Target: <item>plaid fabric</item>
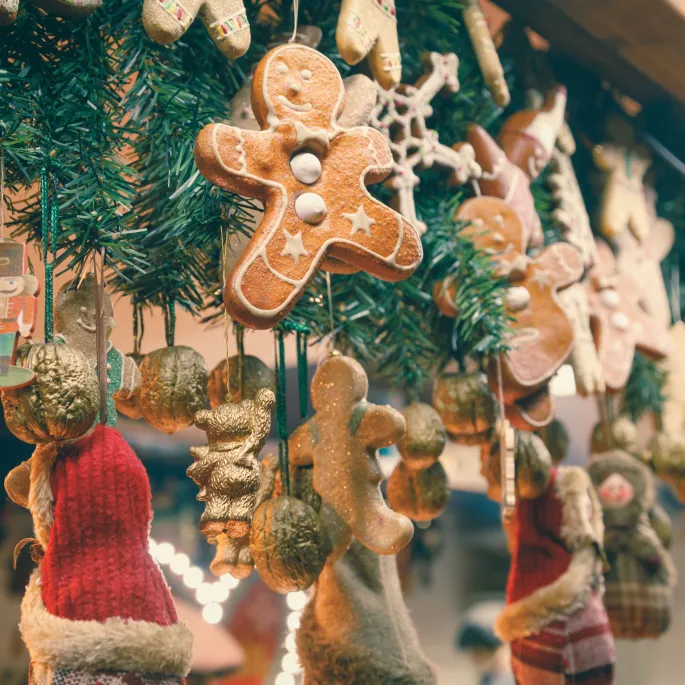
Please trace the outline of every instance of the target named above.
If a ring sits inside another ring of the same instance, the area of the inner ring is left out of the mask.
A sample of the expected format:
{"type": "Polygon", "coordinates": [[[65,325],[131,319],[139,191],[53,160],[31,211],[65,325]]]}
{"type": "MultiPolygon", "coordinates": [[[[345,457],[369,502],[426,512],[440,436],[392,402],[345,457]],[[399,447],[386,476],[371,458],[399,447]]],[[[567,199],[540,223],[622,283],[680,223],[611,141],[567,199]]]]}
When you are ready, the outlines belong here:
{"type": "Polygon", "coordinates": [[[628,553],[622,552],[609,557],[610,569],[605,575],[605,591],[604,602],[609,618],[613,634],[618,639],[637,639],[658,637],[668,629],[671,619],[673,595],[672,590],[660,569],[647,565],[628,553]]]}
{"type": "Polygon", "coordinates": [[[59,669],[52,673],[48,685],[185,685],[185,678],[178,676],[127,672],[101,671],[90,673],[82,671],[59,669]]]}
{"type": "Polygon", "coordinates": [[[612,685],[614,680],[615,648],[606,613],[600,597],[594,593],[585,607],[565,620],[551,622],[541,634],[511,643],[512,667],[518,685],[612,685]]]}

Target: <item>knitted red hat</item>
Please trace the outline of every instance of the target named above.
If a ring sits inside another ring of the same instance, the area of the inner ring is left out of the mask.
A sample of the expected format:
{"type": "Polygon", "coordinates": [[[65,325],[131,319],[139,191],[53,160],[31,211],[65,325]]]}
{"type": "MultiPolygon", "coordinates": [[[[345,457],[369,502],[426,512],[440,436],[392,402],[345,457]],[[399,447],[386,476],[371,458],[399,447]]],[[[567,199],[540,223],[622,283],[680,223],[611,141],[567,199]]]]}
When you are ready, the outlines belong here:
{"type": "Polygon", "coordinates": [[[45,551],[40,567],[34,574],[24,600],[21,629],[33,660],[50,668],[71,668],[91,671],[101,669],[184,675],[188,671],[193,639],[184,624],[179,624],[168,587],[161,572],[147,550],[151,515],[149,482],[144,467],[126,441],[115,429],[98,425],[91,434],[72,444],[38,447],[31,461],[31,485],[29,501],[37,536],[45,551]]]}

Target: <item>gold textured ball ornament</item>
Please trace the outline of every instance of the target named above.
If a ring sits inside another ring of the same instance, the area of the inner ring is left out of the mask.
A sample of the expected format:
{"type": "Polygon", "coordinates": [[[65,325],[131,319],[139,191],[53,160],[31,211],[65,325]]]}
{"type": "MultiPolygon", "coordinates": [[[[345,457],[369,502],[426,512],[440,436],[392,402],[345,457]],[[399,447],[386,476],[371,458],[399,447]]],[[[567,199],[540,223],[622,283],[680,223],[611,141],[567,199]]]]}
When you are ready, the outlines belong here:
{"type": "Polygon", "coordinates": [[[463,374],[457,373],[443,373],[435,382],[433,392],[433,406],[439,415],[450,438],[461,444],[476,445],[487,441],[497,418],[497,400],[488,386],[485,376],[480,373],[463,374]]]}
{"type": "Polygon", "coordinates": [[[397,447],[407,468],[415,470],[426,469],[435,463],[444,450],[446,439],[446,432],[439,415],[433,407],[424,403],[414,402],[401,411],[406,423],[406,430],[403,436],[397,443],[397,447]]]}
{"type": "Polygon", "coordinates": [[[318,515],[310,506],[293,497],[280,496],[263,502],[255,511],[250,532],[250,549],[252,558],[262,580],[273,590],[280,593],[300,591],[308,588],[316,581],[324,566],[329,550],[329,543],[318,515]]]}
{"type": "Polygon", "coordinates": [[[657,432],[650,442],[647,454],[649,464],[657,476],[669,483],[674,489],[679,500],[685,504],[685,435],[673,435],[662,432],[657,432]]]}
{"type": "Polygon", "coordinates": [[[141,365],[142,380],[139,404],[142,416],[148,424],[163,432],[171,434],[192,424],[195,414],[207,406],[207,392],[208,368],[202,356],[190,347],[184,346],[173,346],[158,349],[146,355],[141,365]]]}
{"type": "Polygon", "coordinates": [[[638,430],[634,423],[626,417],[621,417],[613,422],[608,424],[598,423],[594,426],[591,437],[590,454],[599,454],[617,449],[627,452],[635,456],[639,455],[640,451],[638,444],[638,430]]]}
{"type": "Polygon", "coordinates": [[[450,493],[446,473],[438,460],[426,469],[416,470],[409,468],[407,464],[401,461],[397,465],[390,477],[387,486],[387,497],[389,505],[397,512],[402,514],[415,521],[429,521],[439,516],[444,510],[448,504],[450,493]]]}
{"type": "Polygon", "coordinates": [[[242,399],[240,395],[239,357],[236,355],[228,359],[228,364],[225,358],[211,371],[208,384],[208,391],[210,407],[214,408],[227,401],[237,403],[243,400],[253,400],[258,391],[265,388],[275,393],[276,389],[275,372],[257,357],[250,355],[245,355],[243,359],[243,370],[242,374],[243,392],[242,399]]]}
{"type": "MultiPolygon", "coordinates": [[[[114,401],[117,412],[133,420],[137,420],[142,418],[142,413],[140,407],[140,388],[129,396],[119,398],[115,392],[114,401]]],[[[145,356],[137,353],[132,353],[127,356],[131,359],[139,369],[145,356]]]]}
{"type": "Polygon", "coordinates": [[[3,408],[7,427],[16,437],[30,444],[50,443],[79,438],[93,426],[99,411],[98,381],[90,360],[76,348],[62,343],[41,343],[21,346],[17,351],[15,365],[32,370],[36,376],[36,383],[22,388],[4,391],[2,395],[3,408]]]}

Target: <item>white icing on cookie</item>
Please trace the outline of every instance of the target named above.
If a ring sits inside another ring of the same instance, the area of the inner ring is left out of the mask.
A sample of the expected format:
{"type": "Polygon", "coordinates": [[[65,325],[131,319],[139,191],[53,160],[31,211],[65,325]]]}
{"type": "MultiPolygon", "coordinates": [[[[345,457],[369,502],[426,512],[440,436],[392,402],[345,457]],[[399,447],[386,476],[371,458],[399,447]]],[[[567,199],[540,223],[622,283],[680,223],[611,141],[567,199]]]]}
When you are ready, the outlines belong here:
{"type": "Polygon", "coordinates": [[[325,202],[322,197],[315,193],[304,193],[298,197],[295,202],[295,212],[299,218],[309,224],[318,224],[324,219],[328,211],[325,202]]]}
{"type": "Polygon", "coordinates": [[[620,296],[617,291],[611,288],[607,288],[600,292],[600,300],[604,306],[610,309],[614,309],[619,306],[620,302],[620,296]]]}
{"type": "Polygon", "coordinates": [[[520,311],[526,308],[530,304],[531,298],[529,291],[524,286],[515,286],[507,289],[505,296],[505,302],[507,307],[514,311],[520,311]]]}
{"type": "Polygon", "coordinates": [[[369,228],[376,223],[376,220],[369,217],[366,213],[364,208],[361,204],[355,213],[342,213],[343,218],[350,220],[352,222],[351,235],[354,236],[358,230],[362,230],[370,237],[371,233],[369,228]]]}
{"type": "Polygon", "coordinates": [[[300,256],[308,256],[309,252],[304,248],[301,231],[294,234],[290,234],[284,227],[283,234],[286,242],[283,251],[280,253],[282,257],[290,255],[292,257],[294,264],[298,264],[300,256]]]}
{"type": "Polygon", "coordinates": [[[320,178],[322,171],[321,161],[314,154],[307,152],[295,155],[290,162],[290,166],[293,174],[298,181],[305,184],[310,185],[316,182],[320,178]]]}
{"type": "Polygon", "coordinates": [[[630,320],[624,313],[620,312],[613,312],[610,317],[610,322],[613,327],[621,331],[625,331],[629,329],[630,325],[630,320]]]}

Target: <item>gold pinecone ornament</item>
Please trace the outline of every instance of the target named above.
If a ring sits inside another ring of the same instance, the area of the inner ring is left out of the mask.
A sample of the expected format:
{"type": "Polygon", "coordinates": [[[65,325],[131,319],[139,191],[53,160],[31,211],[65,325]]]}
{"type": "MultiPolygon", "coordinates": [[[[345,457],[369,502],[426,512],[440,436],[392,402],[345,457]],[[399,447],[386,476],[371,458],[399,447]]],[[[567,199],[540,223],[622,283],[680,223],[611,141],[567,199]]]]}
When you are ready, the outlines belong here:
{"type": "Polygon", "coordinates": [[[440,515],[448,504],[450,492],[445,471],[438,460],[444,449],[446,441],[446,435],[440,416],[429,404],[414,402],[402,411],[406,426],[405,433],[397,444],[402,459],[395,468],[388,481],[387,490],[387,500],[393,510],[415,521],[429,521],[440,515]]]}
{"type": "Polygon", "coordinates": [[[437,412],[450,438],[461,444],[471,445],[482,444],[488,440],[497,418],[497,400],[488,386],[486,378],[482,373],[463,374],[459,373],[443,373],[435,382],[433,392],[433,406],[437,412]]]}
{"type": "Polygon", "coordinates": [[[99,397],[97,377],[91,363],[84,354],[72,346],[54,342],[21,346],[17,351],[15,365],[33,370],[37,378],[32,385],[2,392],[2,401],[6,424],[9,429],[16,437],[30,444],[57,442],[79,438],[93,426],[99,410],[99,397]]]}
{"type": "Polygon", "coordinates": [[[228,362],[224,359],[211,371],[208,384],[208,391],[210,407],[214,408],[227,401],[237,403],[243,400],[252,400],[260,389],[268,389],[276,393],[275,373],[257,357],[250,355],[243,356],[242,383],[242,398],[240,389],[239,356],[228,358],[228,362]]]}
{"type": "Polygon", "coordinates": [[[163,432],[171,434],[192,424],[195,414],[207,406],[207,394],[208,368],[202,356],[190,347],[184,346],[172,346],[158,349],[146,355],[141,365],[142,381],[139,404],[142,416],[148,424],[163,432]]]}

